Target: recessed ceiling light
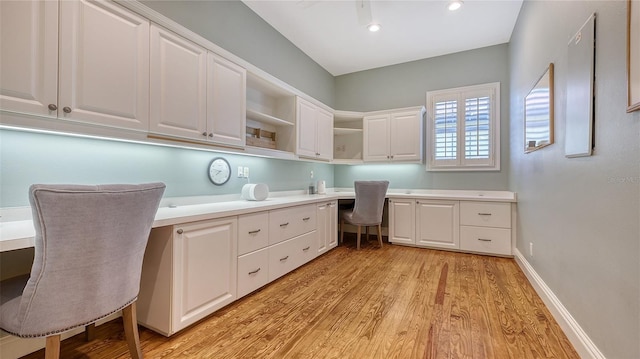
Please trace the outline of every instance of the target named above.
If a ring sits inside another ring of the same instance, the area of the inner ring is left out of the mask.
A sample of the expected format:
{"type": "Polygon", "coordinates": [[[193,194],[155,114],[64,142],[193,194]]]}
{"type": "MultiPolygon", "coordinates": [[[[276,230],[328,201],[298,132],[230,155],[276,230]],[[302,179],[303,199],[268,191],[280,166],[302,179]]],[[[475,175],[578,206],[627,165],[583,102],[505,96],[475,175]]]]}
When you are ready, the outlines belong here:
{"type": "Polygon", "coordinates": [[[380,30],[381,29],[381,25],[376,23],[372,23],[367,26],[367,27],[370,32],[376,32],[380,30]]]}
{"type": "Polygon", "coordinates": [[[452,0],[448,5],[448,10],[453,11],[457,10],[462,6],[463,2],[462,0],[452,0]]]}

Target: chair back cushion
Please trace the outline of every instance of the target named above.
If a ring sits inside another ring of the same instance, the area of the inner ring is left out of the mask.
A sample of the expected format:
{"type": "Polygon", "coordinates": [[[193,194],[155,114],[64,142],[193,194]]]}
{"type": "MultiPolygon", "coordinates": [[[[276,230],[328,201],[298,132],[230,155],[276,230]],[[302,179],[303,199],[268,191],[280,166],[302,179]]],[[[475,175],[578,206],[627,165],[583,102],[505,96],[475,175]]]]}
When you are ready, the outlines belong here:
{"type": "Polygon", "coordinates": [[[136,300],[139,292],[142,261],[150,232],[165,186],[162,182],[137,185],[101,185],[95,186],[73,185],[32,185],[29,192],[34,224],[36,230],[34,263],[20,302],[16,320],[20,327],[19,336],[41,336],[63,331],[88,324],[119,310],[136,300]]]}
{"type": "Polygon", "coordinates": [[[376,225],[382,223],[382,218],[385,199],[389,183],[388,181],[354,181],[355,193],[355,201],[353,213],[350,218],[350,222],[357,225],[376,225]]]}

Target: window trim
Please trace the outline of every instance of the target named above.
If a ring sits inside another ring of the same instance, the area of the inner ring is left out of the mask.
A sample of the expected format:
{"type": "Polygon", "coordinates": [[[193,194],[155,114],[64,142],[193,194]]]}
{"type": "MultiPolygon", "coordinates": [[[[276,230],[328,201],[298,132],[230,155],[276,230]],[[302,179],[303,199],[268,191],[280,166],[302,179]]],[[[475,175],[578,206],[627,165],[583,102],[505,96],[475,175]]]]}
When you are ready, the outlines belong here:
{"type": "Polygon", "coordinates": [[[500,171],[500,82],[490,83],[468,86],[426,92],[427,117],[426,136],[426,171],[500,171]],[[457,155],[455,160],[435,160],[435,128],[434,107],[437,99],[456,99],[459,109],[461,102],[464,106],[464,99],[475,96],[473,94],[489,92],[491,100],[490,127],[490,153],[488,163],[480,163],[474,159],[465,160],[463,155],[465,146],[464,135],[464,111],[457,111],[458,126],[457,130],[456,151],[457,155]]]}

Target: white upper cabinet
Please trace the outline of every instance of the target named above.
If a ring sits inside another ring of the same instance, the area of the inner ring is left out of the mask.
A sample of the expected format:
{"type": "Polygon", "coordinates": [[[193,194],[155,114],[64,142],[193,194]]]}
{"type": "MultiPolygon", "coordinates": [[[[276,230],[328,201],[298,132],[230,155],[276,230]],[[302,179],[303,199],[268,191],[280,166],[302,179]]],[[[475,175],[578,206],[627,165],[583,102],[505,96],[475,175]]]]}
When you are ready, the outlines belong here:
{"type": "Polygon", "coordinates": [[[375,112],[365,115],[363,122],[363,161],[420,161],[422,158],[422,127],[424,112],[424,107],[386,111],[375,112]]]}
{"type": "Polygon", "coordinates": [[[151,25],[151,54],[150,71],[151,95],[150,108],[151,118],[149,128],[151,132],[190,138],[205,140],[209,137],[206,124],[207,118],[206,108],[207,102],[207,50],[200,46],[158,26],[151,25]]]}
{"type": "Polygon", "coordinates": [[[243,147],[245,143],[246,107],[246,73],[245,69],[172,32],[152,24],[151,29],[151,111],[150,132],[158,134],[181,137],[220,144],[243,147]]]}
{"type": "Polygon", "coordinates": [[[213,54],[209,52],[208,59],[207,112],[207,127],[211,135],[211,140],[218,143],[244,147],[246,139],[245,133],[246,119],[246,70],[234,63],[213,54]]]}
{"type": "Polygon", "coordinates": [[[0,108],[5,110],[43,115],[57,116],[58,26],[58,3],[53,1],[0,1],[0,108]]]}
{"type": "Polygon", "coordinates": [[[333,156],[333,115],[329,112],[299,97],[296,98],[297,110],[297,149],[296,154],[299,156],[330,161],[333,156]]]}
{"type": "Polygon", "coordinates": [[[140,130],[148,129],[149,112],[149,21],[111,2],[78,1],[1,1],[1,42],[0,81],[1,85],[0,106],[3,110],[56,117],[86,123],[140,130]]]}
{"type": "Polygon", "coordinates": [[[144,130],[148,129],[149,107],[149,21],[111,2],[77,1],[60,1],[60,10],[59,95],[58,117],[103,125],[144,130]]]}
{"type": "Polygon", "coordinates": [[[368,161],[386,161],[390,160],[390,144],[389,126],[390,118],[388,114],[383,115],[365,116],[363,122],[363,160],[368,161]]]}

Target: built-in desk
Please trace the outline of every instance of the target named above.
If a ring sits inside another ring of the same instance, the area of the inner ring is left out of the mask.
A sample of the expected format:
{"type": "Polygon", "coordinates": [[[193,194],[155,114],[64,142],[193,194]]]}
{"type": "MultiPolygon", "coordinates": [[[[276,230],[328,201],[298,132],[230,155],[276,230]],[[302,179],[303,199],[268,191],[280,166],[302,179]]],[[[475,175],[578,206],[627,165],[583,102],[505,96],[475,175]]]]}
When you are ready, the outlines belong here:
{"type": "MultiPolygon", "coordinates": [[[[353,199],[355,195],[352,189],[334,189],[323,195],[306,195],[302,191],[272,193],[267,200],[256,202],[240,200],[237,195],[176,198],[163,198],[157,212],[145,257],[138,307],[138,318],[140,323],[166,335],[170,335],[316,257],[336,246],[338,214],[336,202],[342,199],[353,199]],[[294,229],[262,240],[262,244],[251,247],[257,242],[243,243],[243,236],[256,230],[245,225],[262,225],[262,233],[273,228],[278,232],[280,220],[294,219],[298,213],[303,223],[294,229]],[[201,280],[199,274],[211,279],[211,271],[226,271],[217,277],[217,285],[201,280]],[[185,293],[198,300],[191,302],[176,302],[185,293]],[[261,265],[261,271],[255,272],[254,265],[261,265]],[[184,241],[192,241],[189,246],[184,245],[184,241]],[[198,270],[202,266],[207,270],[198,270]]],[[[515,210],[516,194],[505,191],[390,190],[386,193],[389,200],[389,238],[392,243],[407,245],[469,251],[488,254],[493,249],[481,247],[465,247],[460,240],[457,247],[438,246],[447,230],[442,231],[442,217],[455,225],[448,229],[456,233],[472,232],[466,236],[473,243],[473,236],[481,234],[483,240],[492,239],[489,235],[501,235],[501,242],[506,243],[507,253],[502,246],[500,255],[510,255],[515,227],[505,228],[504,208],[515,210]],[[496,208],[501,209],[495,214],[485,215],[496,208]],[[422,240],[429,237],[431,242],[422,240]]],[[[32,257],[35,235],[29,207],[0,210],[0,255],[14,263],[32,257]]],[[[0,332],[0,357],[9,359],[21,356],[44,347],[44,339],[21,339],[0,332]]],[[[63,338],[79,333],[79,329],[64,334],[63,338]]],[[[22,271],[27,271],[32,263],[23,263],[22,271]]]]}
{"type": "MultiPolygon", "coordinates": [[[[324,195],[308,195],[298,191],[272,193],[269,198],[264,201],[249,201],[241,200],[235,195],[168,198],[163,199],[156,215],[153,227],[160,227],[196,221],[220,218],[304,204],[317,203],[335,199],[352,199],[356,196],[352,189],[331,189],[324,195]]],[[[0,220],[0,252],[2,252],[33,247],[35,232],[31,218],[31,213],[28,207],[2,209],[0,220]]],[[[500,202],[516,203],[516,193],[505,191],[434,190],[422,190],[390,189],[387,194],[387,198],[410,199],[500,202]]]]}

